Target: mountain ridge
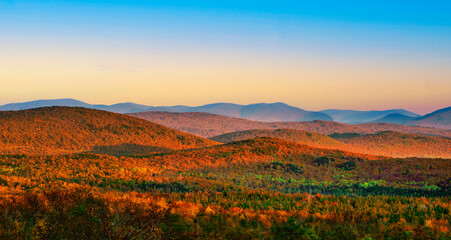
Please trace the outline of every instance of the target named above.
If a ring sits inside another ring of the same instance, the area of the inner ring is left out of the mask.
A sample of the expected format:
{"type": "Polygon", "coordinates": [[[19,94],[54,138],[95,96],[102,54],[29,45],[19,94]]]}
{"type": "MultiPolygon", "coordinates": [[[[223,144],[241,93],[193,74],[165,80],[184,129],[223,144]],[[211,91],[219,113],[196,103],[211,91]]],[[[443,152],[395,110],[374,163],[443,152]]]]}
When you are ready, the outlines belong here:
{"type": "Polygon", "coordinates": [[[425,115],[421,117],[417,118],[411,120],[406,122],[407,125],[421,126],[428,127],[435,127],[447,129],[451,129],[451,107],[447,107],[447,108],[440,109],[433,112],[425,115]]]}
{"type": "Polygon", "coordinates": [[[381,122],[397,124],[404,124],[408,121],[416,118],[414,117],[412,117],[398,113],[390,113],[390,114],[372,121],[370,122],[378,123],[376,122],[381,122]]]}
{"type": "Polygon", "coordinates": [[[402,109],[396,109],[369,111],[330,109],[319,111],[309,111],[280,102],[270,103],[259,103],[244,105],[229,103],[215,103],[192,107],[183,105],[167,106],[149,106],[130,102],[118,103],[110,105],[94,104],[89,104],[85,102],[69,98],[62,99],[49,99],[18,103],[11,103],[0,106],[0,111],[21,110],[29,109],[38,107],[55,106],[83,107],[121,113],[132,113],[154,111],[177,112],[197,112],[210,113],[229,117],[242,118],[255,121],[266,122],[312,121],[316,120],[333,121],[350,124],[357,124],[382,122],[415,126],[436,127],[440,128],[451,129],[451,122],[441,120],[436,117],[431,117],[431,114],[439,115],[441,110],[451,109],[449,108],[441,109],[424,116],[402,109]],[[427,115],[429,119],[424,119],[427,115]],[[437,123],[433,121],[442,121],[437,123]]]}
{"type": "Polygon", "coordinates": [[[402,109],[377,110],[365,111],[350,110],[332,109],[325,110],[320,111],[331,116],[335,121],[350,124],[356,124],[369,122],[373,122],[378,119],[382,118],[390,114],[398,113],[410,117],[420,117],[421,115],[402,109]]]}
{"type": "Polygon", "coordinates": [[[53,99],[41,100],[19,103],[11,103],[0,106],[0,111],[14,111],[23,110],[40,107],[58,106],[81,107],[103,110],[119,113],[127,113],[149,111],[185,112],[201,112],[212,113],[232,117],[242,117],[250,120],[269,121],[301,121],[324,120],[332,120],[332,118],[326,114],[318,112],[308,111],[279,102],[275,103],[260,103],[244,105],[229,103],[217,103],[209,104],[193,107],[181,105],[171,106],[149,106],[128,102],[109,105],[96,104],[92,104],[69,98],[63,99],[53,99]]]}

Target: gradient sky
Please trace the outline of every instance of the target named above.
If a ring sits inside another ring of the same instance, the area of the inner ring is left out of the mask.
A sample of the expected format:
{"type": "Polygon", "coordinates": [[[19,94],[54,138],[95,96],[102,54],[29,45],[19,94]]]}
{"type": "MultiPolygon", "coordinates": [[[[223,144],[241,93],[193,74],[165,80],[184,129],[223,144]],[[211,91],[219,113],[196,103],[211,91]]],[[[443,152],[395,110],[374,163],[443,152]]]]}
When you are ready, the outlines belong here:
{"type": "Polygon", "coordinates": [[[332,108],[366,110],[402,108],[422,114],[451,105],[451,2],[430,0],[326,1],[190,1],[186,0],[132,1],[24,1],[0,0],[0,104],[52,98],[73,98],[92,103],[110,104],[127,101],[150,105],[200,105],[216,102],[229,102],[245,104],[260,102],[283,102],[309,110],[319,110],[332,108]]]}

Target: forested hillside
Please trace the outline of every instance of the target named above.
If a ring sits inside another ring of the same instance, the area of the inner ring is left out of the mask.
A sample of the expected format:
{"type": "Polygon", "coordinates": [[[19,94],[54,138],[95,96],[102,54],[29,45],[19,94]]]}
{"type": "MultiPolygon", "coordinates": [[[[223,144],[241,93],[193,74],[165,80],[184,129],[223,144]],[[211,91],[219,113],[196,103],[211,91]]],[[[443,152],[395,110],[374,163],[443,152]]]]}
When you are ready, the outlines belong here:
{"type": "Polygon", "coordinates": [[[350,145],[345,144],[330,137],[326,135],[310,132],[300,130],[288,129],[262,130],[256,129],[258,130],[249,130],[229,133],[217,136],[210,138],[212,140],[217,142],[226,143],[250,139],[258,137],[268,137],[277,138],[292,142],[299,143],[315,147],[334,149],[346,149],[350,152],[352,150],[350,145]]]}
{"type": "Polygon", "coordinates": [[[217,144],[212,141],[175,130],[134,117],[98,110],[74,107],[45,107],[20,111],[0,111],[0,152],[7,153],[51,153],[77,151],[92,151],[102,153],[128,154],[160,151],[174,149],[183,149],[210,146],[217,144]]]}
{"type": "Polygon", "coordinates": [[[451,158],[451,139],[443,137],[434,137],[414,134],[410,134],[395,132],[384,132],[373,134],[362,135],[354,133],[333,134],[329,136],[316,133],[290,129],[278,129],[276,130],[249,130],[230,133],[217,136],[209,139],[219,142],[227,142],[243,140],[259,137],[272,137],[316,147],[341,150],[368,154],[379,155],[394,157],[432,157],[451,158]]]}
{"type": "Polygon", "coordinates": [[[130,157],[116,157],[108,155],[86,154],[56,155],[52,156],[0,155],[0,238],[5,239],[21,239],[28,236],[45,239],[222,239],[399,239],[449,239],[449,198],[451,161],[443,159],[393,159],[334,150],[319,149],[272,138],[258,138],[205,148],[130,157]]]}
{"type": "Polygon", "coordinates": [[[326,132],[341,132],[328,135],[291,129],[269,130],[252,130],[232,133],[213,138],[227,144],[222,144],[130,116],[83,108],[63,107],[48,107],[21,111],[0,112],[0,239],[238,239],[351,239],[450,239],[450,218],[451,160],[435,158],[393,158],[389,155],[422,152],[427,155],[431,149],[447,153],[448,138],[388,132],[360,136],[356,131],[370,131],[359,126],[324,121],[289,123],[263,123],[231,118],[222,118],[215,122],[209,118],[218,119],[216,115],[207,115],[206,122],[195,120],[183,122],[183,118],[178,118],[177,124],[200,131],[219,125],[218,132],[238,127],[261,126],[273,128],[286,125],[326,132]],[[390,153],[384,156],[364,154],[356,147],[369,147],[365,152],[390,153]],[[233,125],[233,120],[244,125],[233,125]]]}
{"type": "Polygon", "coordinates": [[[371,154],[399,157],[432,157],[451,158],[451,139],[444,137],[436,137],[413,134],[409,134],[397,132],[386,131],[375,134],[360,135],[356,134],[334,134],[330,136],[335,139],[350,145],[360,152],[371,154]]]}

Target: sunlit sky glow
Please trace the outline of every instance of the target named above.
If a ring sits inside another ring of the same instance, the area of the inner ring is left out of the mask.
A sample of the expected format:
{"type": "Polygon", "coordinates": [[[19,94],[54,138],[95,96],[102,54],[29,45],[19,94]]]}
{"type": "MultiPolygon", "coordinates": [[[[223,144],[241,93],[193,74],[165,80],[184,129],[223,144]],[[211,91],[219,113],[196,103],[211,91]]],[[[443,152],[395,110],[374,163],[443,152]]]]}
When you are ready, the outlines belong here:
{"type": "Polygon", "coordinates": [[[0,0],[0,104],[52,98],[73,98],[91,103],[109,104],[127,101],[150,105],[199,105],[216,102],[229,102],[245,104],[260,102],[282,102],[309,110],[319,110],[331,108],[367,110],[402,108],[422,114],[451,105],[451,3],[447,1],[384,1],[170,1],[22,1],[0,0]]]}

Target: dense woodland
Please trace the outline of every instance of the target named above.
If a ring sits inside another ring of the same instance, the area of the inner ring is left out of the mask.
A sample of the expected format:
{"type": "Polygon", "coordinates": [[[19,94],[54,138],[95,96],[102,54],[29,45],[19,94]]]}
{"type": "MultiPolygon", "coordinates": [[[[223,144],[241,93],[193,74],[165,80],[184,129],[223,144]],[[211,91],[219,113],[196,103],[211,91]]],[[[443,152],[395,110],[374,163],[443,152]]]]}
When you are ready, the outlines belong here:
{"type": "Polygon", "coordinates": [[[354,135],[350,136],[345,134],[341,134],[332,135],[335,139],[348,144],[356,148],[358,152],[381,155],[400,157],[432,157],[451,158],[451,138],[427,136],[416,134],[409,134],[397,132],[386,131],[375,134],[359,135],[354,135]]]}
{"type": "Polygon", "coordinates": [[[329,136],[316,133],[290,129],[278,129],[276,130],[253,130],[234,132],[221,135],[210,138],[212,140],[225,143],[259,137],[272,137],[320,148],[336,149],[361,153],[394,157],[432,157],[451,158],[451,139],[444,137],[437,137],[414,134],[410,134],[386,131],[373,134],[368,134],[362,135],[355,133],[346,133],[342,134],[336,133],[329,136]]]}
{"type": "Polygon", "coordinates": [[[210,146],[217,144],[209,140],[175,130],[143,120],[128,116],[104,111],[81,108],[57,107],[46,107],[21,111],[0,111],[0,153],[20,153],[25,152],[39,154],[86,151],[93,151],[103,153],[137,152],[160,151],[166,149],[183,149],[210,146]]]}
{"type": "MultiPolygon", "coordinates": [[[[451,185],[451,159],[433,158],[394,158],[312,146],[270,137],[259,137],[221,144],[125,116],[128,124],[143,123],[144,130],[137,132],[141,125],[134,125],[133,131],[138,141],[145,141],[151,135],[154,142],[141,142],[142,146],[158,143],[159,138],[169,142],[161,149],[150,149],[129,145],[126,151],[94,152],[89,138],[98,141],[93,130],[108,122],[112,129],[120,128],[111,135],[120,139],[123,121],[115,122],[107,117],[119,118],[123,115],[76,108],[45,108],[25,111],[28,120],[22,120],[22,131],[15,131],[17,142],[29,139],[31,129],[49,129],[49,118],[54,126],[77,124],[60,131],[56,128],[43,138],[50,142],[39,147],[54,147],[53,138],[59,145],[71,137],[84,144],[74,150],[90,148],[83,152],[49,152],[30,154],[26,151],[0,155],[0,239],[451,239],[450,191],[451,185]],[[85,113],[103,114],[95,128],[88,128],[82,121],[85,113]],[[78,128],[92,130],[71,132],[78,128]]],[[[12,135],[12,131],[1,129],[3,140],[12,135]]],[[[1,126],[12,126],[14,120],[4,121],[2,116],[1,126]]],[[[333,136],[343,138],[362,137],[349,134],[333,136]]],[[[20,112],[8,113],[17,119],[20,112]]],[[[24,143],[40,143],[35,139],[24,143]]],[[[318,145],[324,135],[319,135],[318,145]]],[[[98,137],[107,133],[100,131],[98,137]]],[[[7,144],[3,141],[1,147],[7,144]]]]}

